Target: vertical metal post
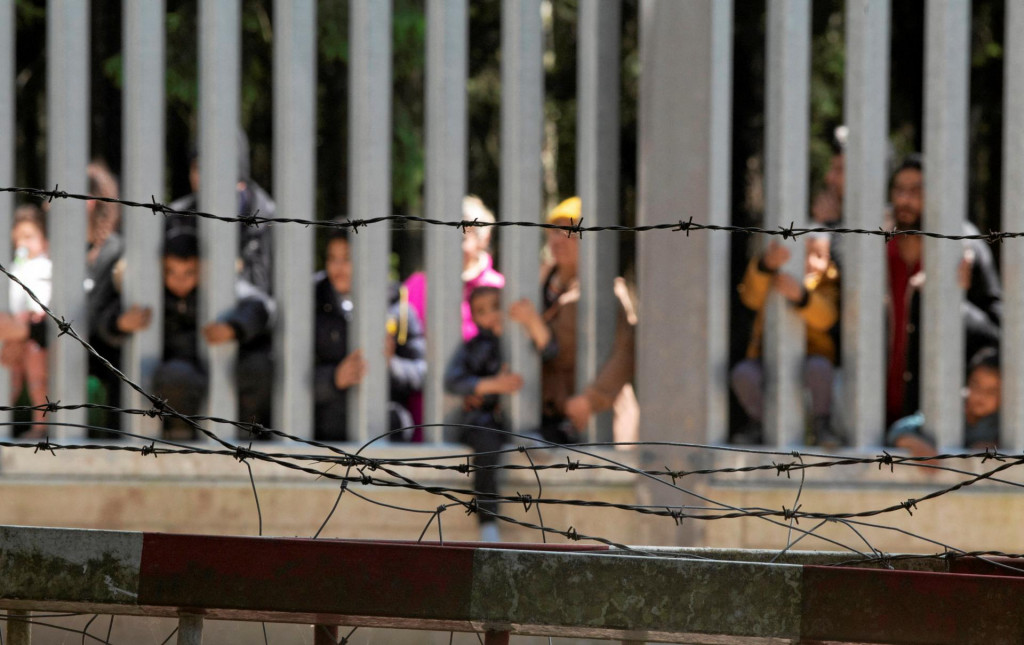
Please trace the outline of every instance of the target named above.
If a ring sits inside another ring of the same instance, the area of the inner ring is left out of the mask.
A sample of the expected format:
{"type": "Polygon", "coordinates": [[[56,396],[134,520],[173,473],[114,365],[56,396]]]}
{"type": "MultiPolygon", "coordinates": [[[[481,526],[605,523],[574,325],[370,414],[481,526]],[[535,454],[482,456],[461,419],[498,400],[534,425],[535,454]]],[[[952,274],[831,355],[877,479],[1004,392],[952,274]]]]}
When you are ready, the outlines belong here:
{"type": "MultiPolygon", "coordinates": [[[[350,37],[349,182],[349,218],[356,219],[390,215],[392,205],[390,180],[392,3],[388,0],[351,0],[349,17],[350,37]]],[[[360,348],[369,365],[366,376],[360,385],[350,389],[349,422],[349,438],[361,441],[387,431],[388,373],[384,353],[388,299],[387,277],[389,269],[390,229],[383,225],[363,227],[350,237],[353,262],[353,297],[355,305],[354,323],[350,331],[349,347],[360,348]]]]}
{"type": "MultiPolygon", "coordinates": [[[[0,0],[0,131],[14,133],[16,128],[15,111],[15,11],[14,0],[0,0]]],[[[16,138],[10,135],[0,146],[0,186],[14,186],[16,176],[14,162],[16,138]]],[[[13,193],[0,194],[0,231],[10,231],[15,199],[13,193]]],[[[0,405],[10,405],[10,379],[8,369],[0,369],[0,405]]],[[[8,312],[8,289],[13,286],[7,278],[0,280],[0,312],[8,312]]],[[[6,267],[10,265],[11,255],[10,244],[5,242],[0,245],[0,264],[6,267]]],[[[9,437],[12,430],[11,426],[4,424],[0,428],[0,438],[9,437]]],[[[10,420],[10,412],[2,412],[0,416],[0,423],[10,420]]]]}
{"type": "MultiPolygon", "coordinates": [[[[845,116],[850,135],[845,154],[844,226],[873,230],[879,225],[886,205],[890,7],[890,0],[850,0],[846,6],[846,37],[845,116]]],[[[854,235],[843,238],[844,265],[842,275],[842,340],[846,434],[851,444],[859,448],[880,445],[884,432],[884,345],[877,342],[885,335],[881,293],[884,293],[885,247],[872,237],[854,235]]]]}
{"type": "MultiPolygon", "coordinates": [[[[436,219],[461,219],[463,198],[466,191],[467,147],[467,106],[466,89],[468,50],[468,6],[466,0],[428,0],[427,14],[426,185],[426,217],[436,219]]],[[[461,257],[459,235],[446,227],[433,226],[426,229],[426,254],[429,300],[427,328],[431,331],[427,359],[428,371],[425,393],[425,418],[428,423],[441,422],[447,409],[443,378],[445,366],[461,341],[461,257]]],[[[432,441],[440,439],[440,432],[435,429],[430,432],[432,441]]]]}
{"type": "MultiPolygon", "coordinates": [[[[47,4],[47,148],[47,183],[68,192],[87,193],[86,169],[89,151],[89,27],[90,3],[86,0],[49,0],[47,4]]],[[[76,200],[57,199],[53,201],[48,214],[51,256],[60,260],[53,263],[53,286],[50,307],[71,324],[82,339],[88,336],[88,318],[83,280],[86,264],[86,203],[76,200]]],[[[49,349],[49,386],[51,399],[68,402],[86,402],[87,356],[85,350],[69,337],[57,337],[58,329],[52,325],[49,349]]],[[[85,409],[72,411],[62,410],[56,416],[56,420],[65,423],[85,423],[85,409]]],[[[50,435],[65,438],[81,436],[83,430],[62,428],[50,435]]]]}
{"type": "Polygon", "coordinates": [[[17,610],[11,609],[7,611],[6,629],[7,627],[7,641],[8,645],[31,645],[31,612],[26,610],[17,610]]]}
{"type": "MultiPolygon", "coordinates": [[[[285,216],[312,218],[315,212],[316,42],[316,2],[311,0],[274,3],[274,189],[281,206],[290,210],[285,216]]],[[[286,225],[276,227],[274,251],[275,293],[279,301],[277,329],[275,335],[275,382],[274,426],[296,436],[313,438],[313,403],[310,385],[313,377],[314,326],[313,321],[313,230],[302,226],[286,225]]]]}
{"type": "MultiPolygon", "coordinates": [[[[732,58],[732,3],[727,1],[702,3],[660,0],[641,5],[641,73],[639,111],[638,223],[642,225],[686,221],[691,215],[695,222],[729,224],[729,178],[732,58]]],[[[638,236],[638,265],[640,308],[637,335],[637,389],[642,412],[640,438],[645,441],[715,442],[724,439],[727,418],[728,310],[730,297],[728,236],[711,233],[681,233],[638,236]]],[[[697,541],[700,537],[689,527],[678,528],[663,526],[653,540],[660,544],[697,541]]],[[[648,488],[651,504],[689,504],[657,487],[648,488]]],[[[664,454],[651,453],[643,467],[665,468],[664,454]]]]}
{"type": "MultiPolygon", "coordinates": [[[[582,207],[581,217],[587,225],[613,225],[618,223],[619,189],[619,72],[621,0],[584,0],[579,6],[577,164],[577,180],[582,207]]],[[[595,378],[613,343],[618,309],[612,285],[618,270],[618,234],[609,232],[581,240],[579,252],[580,298],[577,308],[577,390],[581,389],[595,378]]],[[[612,441],[611,412],[596,416],[588,429],[589,441],[612,441]]]]}
{"type": "MultiPolygon", "coordinates": [[[[541,156],[543,123],[543,40],[540,0],[502,0],[502,53],[501,68],[502,90],[501,172],[500,183],[501,205],[499,216],[504,219],[533,220],[541,218],[542,202],[541,182],[542,176],[541,156]]],[[[510,303],[526,297],[539,307],[539,256],[540,240],[536,228],[511,227],[502,231],[501,244],[502,267],[506,278],[505,301],[510,303]]],[[[510,413],[512,430],[517,432],[530,431],[540,426],[540,359],[526,335],[515,331],[504,335],[507,357],[511,371],[523,375],[525,386],[511,398],[510,413]]]]}
{"type": "Polygon", "coordinates": [[[337,645],[338,634],[339,630],[337,625],[332,625],[316,624],[314,627],[314,645],[337,645]]]}
{"type": "Polygon", "coordinates": [[[508,645],[510,641],[510,631],[486,631],[484,637],[484,645],[508,645]]]}
{"type": "Polygon", "coordinates": [[[203,639],[202,635],[203,631],[203,616],[192,614],[180,614],[177,637],[177,645],[202,645],[203,639]]]}
{"type": "MultiPolygon", "coordinates": [[[[199,209],[227,217],[237,215],[238,146],[240,103],[240,0],[200,0],[199,19],[200,42],[199,63],[199,209]]],[[[200,284],[199,325],[215,321],[235,304],[236,259],[238,247],[238,226],[201,218],[199,225],[202,262],[200,284]]],[[[238,415],[233,370],[237,347],[234,342],[211,346],[201,343],[206,350],[209,378],[207,409],[211,415],[233,419],[238,415]]]]}
{"type": "MultiPolygon", "coordinates": [[[[1020,72],[1024,59],[1024,5],[1011,2],[1006,5],[1004,107],[1002,228],[1008,231],[1024,231],[1024,77],[1020,72]]],[[[1015,242],[1002,245],[1002,276],[1004,283],[1001,351],[1006,357],[1017,357],[1024,355],[1024,246],[1015,242]]],[[[1003,360],[1001,364],[1002,379],[1001,420],[1003,430],[999,445],[1002,449],[1015,452],[1024,451],[1024,364],[1018,360],[1003,360]]]]}
{"type": "MultiPolygon", "coordinates": [[[[766,105],[765,226],[769,229],[803,224],[806,219],[808,187],[810,4],[808,0],[770,0],[768,4],[768,33],[766,105]]],[[[765,440],[769,445],[784,446],[802,443],[804,434],[803,377],[805,346],[805,327],[798,315],[780,294],[772,293],[766,303],[763,354],[765,393],[765,440]]],[[[801,278],[804,274],[804,244],[799,240],[787,242],[792,256],[782,270],[801,278]]]]}
{"type": "MultiPolygon", "coordinates": [[[[124,134],[123,193],[128,200],[145,201],[151,197],[163,202],[164,192],[164,118],[165,0],[140,1],[132,0],[124,4],[123,26],[124,38],[124,134]]],[[[162,358],[163,330],[163,284],[159,259],[164,222],[161,217],[131,216],[124,219],[126,263],[133,269],[124,273],[122,294],[125,304],[149,307],[153,314],[149,328],[131,335],[126,344],[123,358],[125,374],[134,382],[148,389],[150,377],[162,358]]],[[[159,430],[158,420],[139,415],[125,415],[131,432],[156,436],[159,430]]],[[[129,386],[123,385],[122,398],[128,408],[148,408],[150,403],[129,386]]]]}
{"type": "MultiPolygon", "coordinates": [[[[924,110],[925,198],[923,225],[925,229],[946,234],[962,234],[967,202],[967,124],[971,9],[968,0],[926,4],[925,106],[924,110]]],[[[963,446],[963,404],[960,392],[963,385],[964,335],[961,307],[963,295],[957,281],[958,267],[964,251],[960,242],[925,238],[922,261],[927,275],[923,292],[921,363],[920,367],[921,407],[941,450],[963,446]]]]}

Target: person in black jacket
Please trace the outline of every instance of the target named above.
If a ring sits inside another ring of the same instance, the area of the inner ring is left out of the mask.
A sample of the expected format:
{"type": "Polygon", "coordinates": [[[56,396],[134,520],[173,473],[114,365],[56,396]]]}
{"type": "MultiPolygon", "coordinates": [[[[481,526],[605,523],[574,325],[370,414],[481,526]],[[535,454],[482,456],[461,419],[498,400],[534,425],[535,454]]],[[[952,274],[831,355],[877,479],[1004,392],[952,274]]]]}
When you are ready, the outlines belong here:
{"type": "MultiPolygon", "coordinates": [[[[183,415],[197,415],[206,397],[207,382],[206,371],[200,353],[200,330],[198,326],[199,257],[197,237],[190,231],[170,231],[165,241],[163,253],[164,283],[164,345],[163,360],[153,375],[153,393],[183,415]]],[[[270,420],[272,369],[270,329],[274,307],[271,298],[244,280],[237,280],[236,285],[237,304],[219,319],[202,327],[203,340],[211,345],[234,341],[240,344],[235,370],[238,393],[238,412],[240,421],[268,424],[270,420]]],[[[132,306],[108,318],[122,338],[148,327],[152,315],[147,308],[132,306]]],[[[164,433],[166,438],[177,440],[195,439],[195,430],[190,424],[178,418],[164,418],[164,433]]]]}
{"type": "MultiPolygon", "coordinates": [[[[348,328],[355,306],[351,298],[352,268],[347,235],[342,229],[332,233],[327,246],[325,269],[315,276],[315,364],[314,387],[315,409],[315,439],[326,441],[344,441],[350,439],[347,427],[347,407],[348,389],[360,383],[366,374],[367,364],[361,348],[349,349],[348,328]]],[[[422,389],[426,371],[425,340],[417,315],[413,315],[403,290],[391,286],[391,305],[384,351],[387,357],[390,389],[390,429],[407,428],[413,424],[408,411],[408,397],[422,389]]],[[[403,433],[392,438],[409,439],[412,433],[403,433]]]]}
{"type": "Polygon", "coordinates": [[[508,372],[503,360],[501,348],[501,336],[503,332],[503,316],[501,308],[500,289],[489,286],[475,288],[469,295],[469,304],[473,322],[479,331],[477,335],[464,343],[450,359],[444,375],[445,388],[449,393],[463,396],[463,405],[453,418],[460,441],[469,445],[474,451],[474,489],[483,496],[476,498],[480,511],[477,515],[482,541],[498,541],[499,537],[495,516],[499,504],[492,498],[499,492],[496,466],[500,459],[499,451],[506,440],[506,434],[494,430],[507,430],[500,404],[500,395],[511,394],[522,388],[523,382],[521,375],[508,372]]]}

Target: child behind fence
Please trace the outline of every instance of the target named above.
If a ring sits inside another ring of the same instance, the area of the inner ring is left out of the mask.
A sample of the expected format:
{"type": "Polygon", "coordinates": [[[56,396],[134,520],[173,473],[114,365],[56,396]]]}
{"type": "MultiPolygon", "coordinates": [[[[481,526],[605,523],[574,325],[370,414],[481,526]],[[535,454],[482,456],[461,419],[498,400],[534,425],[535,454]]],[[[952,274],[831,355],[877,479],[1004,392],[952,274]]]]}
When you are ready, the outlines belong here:
{"type": "MultiPolygon", "coordinates": [[[[474,489],[485,496],[498,494],[497,472],[494,468],[500,459],[497,452],[505,442],[505,434],[493,430],[506,430],[501,408],[500,395],[517,392],[523,386],[523,378],[518,374],[509,373],[503,364],[500,338],[504,329],[499,288],[483,286],[473,290],[468,298],[473,322],[479,330],[478,334],[464,343],[449,362],[445,374],[445,388],[449,393],[464,396],[463,407],[452,421],[462,425],[458,430],[459,440],[469,445],[476,453],[472,462],[478,469],[474,471],[474,489]]],[[[494,514],[498,509],[496,500],[478,499],[481,538],[485,541],[498,541],[498,533],[494,514]]]]}
{"type": "MultiPolygon", "coordinates": [[[[22,205],[15,212],[11,235],[15,251],[11,273],[24,284],[24,288],[12,282],[9,286],[9,310],[12,315],[26,322],[38,322],[44,315],[42,307],[31,297],[26,289],[30,290],[43,305],[48,305],[51,293],[52,263],[48,255],[45,218],[43,212],[36,205],[22,205]]],[[[17,401],[24,388],[33,407],[45,405],[47,401],[47,350],[31,337],[23,340],[5,342],[0,357],[3,363],[10,371],[12,383],[12,401],[17,401]]],[[[39,437],[46,432],[40,424],[43,420],[44,410],[38,409],[33,412],[33,427],[28,436],[39,437]]]]}

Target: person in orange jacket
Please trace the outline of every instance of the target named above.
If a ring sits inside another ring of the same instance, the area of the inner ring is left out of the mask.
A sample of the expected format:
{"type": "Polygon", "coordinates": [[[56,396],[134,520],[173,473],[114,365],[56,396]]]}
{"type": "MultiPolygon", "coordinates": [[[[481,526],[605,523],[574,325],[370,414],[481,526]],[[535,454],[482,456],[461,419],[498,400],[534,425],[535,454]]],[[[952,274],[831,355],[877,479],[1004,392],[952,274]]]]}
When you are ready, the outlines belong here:
{"type": "Polygon", "coordinates": [[[831,428],[831,396],[837,350],[832,331],[839,318],[839,270],[831,258],[831,243],[829,234],[813,234],[806,237],[806,260],[802,279],[780,271],[791,255],[785,246],[772,242],[764,252],[749,263],[739,290],[741,300],[745,306],[756,313],[746,358],[733,367],[730,377],[732,389],[751,422],[748,430],[743,433],[742,442],[760,442],[763,413],[763,370],[761,360],[765,302],[772,291],[779,293],[804,321],[806,328],[806,360],[804,368],[804,382],[810,393],[813,431],[817,445],[835,446],[842,443],[841,438],[831,428]]]}

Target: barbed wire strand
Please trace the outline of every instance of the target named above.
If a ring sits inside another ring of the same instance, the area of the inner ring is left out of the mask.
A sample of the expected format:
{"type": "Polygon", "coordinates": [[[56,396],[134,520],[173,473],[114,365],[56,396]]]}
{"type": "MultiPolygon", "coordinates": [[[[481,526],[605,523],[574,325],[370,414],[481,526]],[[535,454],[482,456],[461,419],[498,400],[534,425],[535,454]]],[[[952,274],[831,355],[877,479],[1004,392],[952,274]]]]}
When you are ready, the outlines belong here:
{"type": "Polygon", "coordinates": [[[536,221],[508,220],[485,222],[477,220],[443,220],[410,215],[390,215],[341,221],[261,216],[258,210],[240,216],[225,216],[192,209],[177,209],[156,200],[154,195],[149,202],[61,191],[58,184],[53,190],[28,187],[0,187],[0,192],[23,194],[43,200],[64,199],[110,203],[132,208],[150,211],[154,214],[187,216],[227,223],[237,223],[252,227],[277,224],[294,224],[323,229],[347,229],[357,233],[359,228],[381,223],[408,224],[412,223],[453,228],[462,231],[477,227],[503,228],[510,227],[522,227],[564,231],[569,236],[576,235],[580,237],[586,232],[622,232],[641,233],[653,231],[684,232],[688,238],[690,232],[711,231],[753,235],[758,234],[794,239],[810,234],[823,233],[842,235],[864,235],[883,238],[886,242],[900,236],[916,236],[948,240],[978,240],[993,243],[1024,237],[1024,231],[992,231],[986,234],[979,233],[945,234],[933,231],[913,229],[872,229],[841,227],[798,227],[792,222],[789,227],[770,228],[695,222],[692,217],[671,222],[633,226],[615,225],[582,226],[582,218],[567,225],[536,221]]]}

